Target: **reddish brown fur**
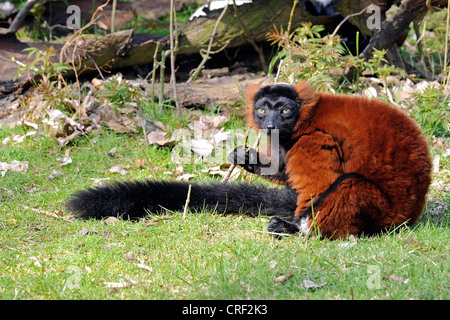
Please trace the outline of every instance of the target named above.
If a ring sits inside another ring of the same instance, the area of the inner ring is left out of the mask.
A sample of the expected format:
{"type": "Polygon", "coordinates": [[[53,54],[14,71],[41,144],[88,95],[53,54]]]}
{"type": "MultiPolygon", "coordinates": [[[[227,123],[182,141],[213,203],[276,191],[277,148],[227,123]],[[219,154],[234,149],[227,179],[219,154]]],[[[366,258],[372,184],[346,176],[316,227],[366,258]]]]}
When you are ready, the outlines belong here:
{"type": "MultiPolygon", "coordinates": [[[[431,163],[426,142],[417,124],[403,112],[382,101],[362,97],[314,92],[307,83],[302,81],[294,87],[301,100],[301,113],[293,138],[298,139],[287,155],[287,173],[289,177],[289,184],[299,193],[295,216],[300,217],[316,198],[323,193],[343,174],[354,173],[361,175],[366,179],[345,179],[331,192],[324,199],[314,211],[315,223],[325,237],[344,237],[348,234],[371,233],[404,223],[413,224],[422,213],[430,180],[431,163]]],[[[257,89],[253,88],[250,97],[254,97],[257,89]]],[[[250,124],[254,127],[253,117],[249,116],[250,124]]]]}

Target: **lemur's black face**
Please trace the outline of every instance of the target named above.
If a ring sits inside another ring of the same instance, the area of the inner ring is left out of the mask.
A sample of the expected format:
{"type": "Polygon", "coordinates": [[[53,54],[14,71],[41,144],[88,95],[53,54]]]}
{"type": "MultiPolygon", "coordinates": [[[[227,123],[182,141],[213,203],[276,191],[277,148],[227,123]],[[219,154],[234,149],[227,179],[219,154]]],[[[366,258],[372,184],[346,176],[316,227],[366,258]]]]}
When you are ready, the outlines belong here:
{"type": "Polygon", "coordinates": [[[284,84],[266,86],[260,89],[255,96],[254,113],[254,122],[266,133],[270,133],[271,130],[278,129],[281,137],[285,138],[289,138],[293,133],[294,128],[300,115],[300,109],[298,104],[300,100],[293,86],[284,84]]]}

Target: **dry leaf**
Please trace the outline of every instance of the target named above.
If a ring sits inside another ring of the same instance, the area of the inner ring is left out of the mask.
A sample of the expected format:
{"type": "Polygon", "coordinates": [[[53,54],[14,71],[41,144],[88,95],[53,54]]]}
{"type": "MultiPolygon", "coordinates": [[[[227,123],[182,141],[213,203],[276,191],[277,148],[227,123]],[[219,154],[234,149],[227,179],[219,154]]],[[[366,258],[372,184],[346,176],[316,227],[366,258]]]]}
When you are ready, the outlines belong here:
{"type": "Polygon", "coordinates": [[[398,277],[394,275],[391,275],[387,277],[387,280],[393,282],[401,284],[406,284],[411,281],[409,280],[411,279],[405,279],[398,277]]]}
{"type": "Polygon", "coordinates": [[[118,173],[123,176],[127,174],[127,172],[122,166],[122,165],[118,164],[120,165],[115,165],[111,167],[109,171],[115,173],[113,172],[118,173]]]}
{"type": "Polygon", "coordinates": [[[93,78],[91,81],[92,85],[97,89],[104,89],[103,84],[102,86],[103,82],[103,81],[97,78],[93,78]]]}
{"type": "Polygon", "coordinates": [[[109,248],[116,247],[120,248],[125,246],[125,244],[123,243],[112,243],[105,245],[101,248],[105,249],[109,248]]]}
{"type": "Polygon", "coordinates": [[[119,221],[120,220],[115,217],[111,216],[109,217],[102,222],[103,225],[108,225],[113,224],[119,221]]]}
{"type": "Polygon", "coordinates": [[[143,169],[145,167],[146,161],[146,160],[142,158],[137,158],[139,159],[135,159],[134,161],[137,165],[139,169],[143,169]]]}
{"type": "Polygon", "coordinates": [[[198,119],[193,121],[189,124],[189,128],[193,129],[195,134],[198,136],[204,137],[207,132],[207,131],[218,128],[229,120],[226,116],[212,116],[202,115],[198,119]]]}
{"type": "Polygon", "coordinates": [[[371,98],[376,98],[378,95],[377,90],[373,87],[369,87],[367,88],[362,90],[361,94],[366,97],[371,98]]]}
{"type": "Polygon", "coordinates": [[[212,139],[215,145],[221,142],[227,141],[228,137],[229,137],[230,133],[229,131],[225,131],[222,129],[213,135],[212,139]]]}
{"type": "Polygon", "coordinates": [[[161,131],[151,131],[147,136],[147,140],[149,144],[157,144],[161,146],[170,146],[174,144],[175,143],[175,139],[170,139],[166,138],[167,136],[167,134],[161,131]]]}
{"type": "Polygon", "coordinates": [[[51,126],[56,129],[58,129],[60,120],[63,120],[64,123],[67,123],[83,132],[84,126],[77,122],[72,119],[59,110],[55,109],[46,109],[47,113],[49,116],[49,120],[47,121],[42,121],[45,123],[51,126]]]}
{"type": "Polygon", "coordinates": [[[310,280],[303,280],[299,287],[305,289],[319,289],[323,287],[327,284],[327,282],[323,282],[325,283],[319,285],[314,282],[310,280]]]}
{"type": "Polygon", "coordinates": [[[274,281],[280,283],[282,283],[293,277],[293,275],[292,274],[288,274],[286,275],[282,275],[278,277],[275,278],[274,281]]]}
{"type": "Polygon", "coordinates": [[[340,248],[347,249],[352,247],[356,245],[358,243],[354,242],[343,242],[345,243],[341,243],[337,245],[340,248]]]}
{"type": "MultiPolygon", "coordinates": [[[[241,172],[241,168],[237,166],[235,167],[234,167],[228,179],[228,181],[232,181],[236,180],[239,176],[241,172]]],[[[224,177],[227,175],[227,171],[217,170],[212,170],[208,173],[211,175],[219,175],[223,177],[224,177]]]]}
{"type": "Polygon", "coordinates": [[[357,241],[354,235],[350,235],[347,239],[351,241],[341,243],[337,245],[338,247],[348,249],[346,248],[350,248],[356,245],[357,243],[357,241]]]}
{"type": "Polygon", "coordinates": [[[55,170],[53,170],[50,174],[48,178],[50,180],[63,176],[63,172],[55,170]]]}
{"type": "Polygon", "coordinates": [[[10,142],[11,141],[11,137],[6,137],[2,142],[2,146],[7,146],[10,142]]]}
{"type": "Polygon", "coordinates": [[[62,157],[64,158],[59,158],[55,159],[60,163],[60,166],[64,166],[69,164],[73,162],[72,161],[71,157],[62,157]]]}
{"type": "Polygon", "coordinates": [[[34,265],[38,267],[42,267],[41,263],[39,261],[36,257],[32,256],[34,257],[30,257],[30,259],[34,260],[34,265]]]}
{"type": "Polygon", "coordinates": [[[78,233],[78,235],[83,236],[90,234],[98,234],[98,231],[92,230],[85,228],[81,230],[78,233]]]}
{"type": "Polygon", "coordinates": [[[190,174],[186,173],[182,175],[177,177],[176,180],[179,181],[188,181],[192,178],[197,176],[194,174],[190,174]]]}
{"type": "Polygon", "coordinates": [[[131,286],[137,284],[137,282],[131,279],[127,278],[125,281],[115,282],[104,282],[105,286],[109,288],[122,288],[131,286]]]}
{"type": "Polygon", "coordinates": [[[135,128],[130,126],[130,123],[124,123],[124,121],[122,121],[115,119],[111,119],[111,120],[106,122],[106,124],[108,127],[110,129],[117,132],[122,133],[126,133],[131,131],[135,131],[135,128]]]}
{"type": "Polygon", "coordinates": [[[436,155],[433,160],[433,173],[437,174],[438,172],[439,174],[440,162],[440,155],[436,155]]]}
{"type": "Polygon", "coordinates": [[[403,239],[402,244],[404,245],[408,245],[416,247],[420,247],[421,245],[421,243],[416,239],[412,237],[408,237],[408,238],[403,239]]]}
{"type": "Polygon", "coordinates": [[[137,256],[136,255],[133,251],[130,251],[128,252],[124,255],[124,258],[127,260],[137,260],[137,256]]]}
{"type": "Polygon", "coordinates": [[[10,163],[2,162],[0,162],[0,173],[3,177],[5,175],[8,170],[16,172],[25,173],[27,172],[28,168],[28,162],[20,162],[15,160],[10,163]]]}
{"type": "Polygon", "coordinates": [[[154,270],[150,267],[144,264],[136,264],[137,267],[143,269],[147,270],[148,271],[153,272],[154,270]]]}
{"type": "Polygon", "coordinates": [[[191,140],[191,149],[198,155],[204,157],[211,155],[214,148],[213,144],[208,141],[204,139],[195,139],[191,140]]]}
{"type": "Polygon", "coordinates": [[[19,135],[14,135],[12,140],[15,142],[20,143],[22,143],[25,139],[25,135],[21,136],[19,135]]]}

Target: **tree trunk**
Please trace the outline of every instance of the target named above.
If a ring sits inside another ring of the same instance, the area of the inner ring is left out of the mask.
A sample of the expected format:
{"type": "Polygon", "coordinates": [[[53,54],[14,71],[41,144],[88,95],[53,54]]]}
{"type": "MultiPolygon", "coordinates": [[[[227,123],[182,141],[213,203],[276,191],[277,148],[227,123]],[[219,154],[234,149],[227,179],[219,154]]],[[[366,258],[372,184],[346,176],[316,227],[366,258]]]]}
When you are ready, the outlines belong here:
{"type": "MultiPolygon", "coordinates": [[[[379,31],[371,38],[369,43],[360,55],[360,58],[367,60],[371,57],[374,48],[378,50],[389,49],[395,45],[396,37],[391,35],[397,35],[403,33],[405,29],[407,29],[412,21],[421,21],[429,9],[426,4],[427,0],[402,0],[398,11],[383,22],[379,31]]],[[[447,0],[431,0],[431,6],[438,6],[443,7],[447,6],[447,0]]]]}

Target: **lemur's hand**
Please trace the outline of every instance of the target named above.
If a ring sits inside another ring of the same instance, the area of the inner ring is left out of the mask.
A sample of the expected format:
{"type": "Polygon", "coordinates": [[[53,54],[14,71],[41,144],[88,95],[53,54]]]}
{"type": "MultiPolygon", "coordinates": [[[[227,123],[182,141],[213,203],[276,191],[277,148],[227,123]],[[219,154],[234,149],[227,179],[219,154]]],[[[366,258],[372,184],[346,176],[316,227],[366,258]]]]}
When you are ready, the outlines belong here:
{"type": "Polygon", "coordinates": [[[233,164],[242,166],[246,170],[252,173],[256,173],[258,166],[258,154],[256,150],[252,148],[244,148],[241,146],[239,146],[228,156],[228,160],[233,164]]]}

